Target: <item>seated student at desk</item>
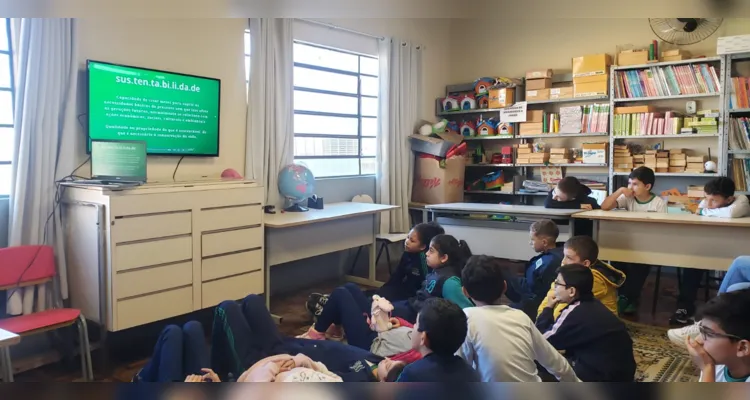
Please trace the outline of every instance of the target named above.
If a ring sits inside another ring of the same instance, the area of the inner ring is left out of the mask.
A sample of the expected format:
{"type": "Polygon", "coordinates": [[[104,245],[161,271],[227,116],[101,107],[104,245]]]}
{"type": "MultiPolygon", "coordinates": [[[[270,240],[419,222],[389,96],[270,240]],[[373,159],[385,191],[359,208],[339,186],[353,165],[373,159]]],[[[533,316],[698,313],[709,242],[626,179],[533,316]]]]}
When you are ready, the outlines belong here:
{"type": "MultiPolygon", "coordinates": [[[[735,184],[732,179],[725,177],[719,177],[708,182],[704,187],[705,197],[694,212],[698,215],[721,218],[738,218],[750,216],[750,203],[745,195],[735,196],[735,184]]],[[[693,318],[696,309],[695,304],[701,280],[707,272],[706,270],[687,268],[682,270],[682,278],[678,298],[677,309],[669,320],[671,325],[682,325],[694,323],[693,318]]]]}
{"type": "MultiPolygon", "coordinates": [[[[571,176],[567,176],[559,181],[554,189],[550,191],[544,202],[544,207],[554,209],[573,209],[592,210],[601,209],[596,200],[590,196],[592,192],[590,188],[582,183],[576,178],[571,176]]],[[[589,220],[579,219],[574,221],[576,234],[592,236],[593,230],[593,222],[589,220]]]]}
{"type": "MultiPolygon", "coordinates": [[[[649,167],[638,167],[630,173],[627,187],[622,187],[606,198],[602,204],[602,210],[608,211],[617,208],[632,212],[650,212],[667,213],[667,203],[651,191],[655,183],[655,174],[649,167]]],[[[623,271],[627,276],[627,280],[621,288],[618,306],[620,313],[627,314],[632,314],[636,312],[640,294],[651,269],[651,265],[639,265],[624,263],[612,263],[615,267],[623,271]]]]}

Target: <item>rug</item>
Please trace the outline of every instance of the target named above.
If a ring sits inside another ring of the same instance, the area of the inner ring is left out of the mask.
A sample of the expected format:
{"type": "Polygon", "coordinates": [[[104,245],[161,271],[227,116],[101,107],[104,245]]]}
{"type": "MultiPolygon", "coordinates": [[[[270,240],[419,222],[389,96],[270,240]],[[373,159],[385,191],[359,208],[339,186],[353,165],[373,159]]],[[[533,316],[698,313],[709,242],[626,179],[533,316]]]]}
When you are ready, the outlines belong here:
{"type": "Polygon", "coordinates": [[[672,344],[666,336],[667,328],[639,324],[624,320],[633,340],[634,354],[637,367],[635,382],[697,382],[699,378],[699,370],[694,367],[686,350],[672,344]]]}

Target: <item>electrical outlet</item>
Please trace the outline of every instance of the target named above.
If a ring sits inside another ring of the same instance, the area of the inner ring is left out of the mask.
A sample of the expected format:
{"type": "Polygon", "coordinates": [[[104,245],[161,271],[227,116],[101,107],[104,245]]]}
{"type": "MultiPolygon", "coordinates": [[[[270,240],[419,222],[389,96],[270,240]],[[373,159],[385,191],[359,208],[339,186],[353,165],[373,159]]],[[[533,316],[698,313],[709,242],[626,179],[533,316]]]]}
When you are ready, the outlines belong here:
{"type": "Polygon", "coordinates": [[[686,113],[690,115],[691,115],[695,114],[697,110],[695,101],[690,101],[686,102],[686,113]]]}

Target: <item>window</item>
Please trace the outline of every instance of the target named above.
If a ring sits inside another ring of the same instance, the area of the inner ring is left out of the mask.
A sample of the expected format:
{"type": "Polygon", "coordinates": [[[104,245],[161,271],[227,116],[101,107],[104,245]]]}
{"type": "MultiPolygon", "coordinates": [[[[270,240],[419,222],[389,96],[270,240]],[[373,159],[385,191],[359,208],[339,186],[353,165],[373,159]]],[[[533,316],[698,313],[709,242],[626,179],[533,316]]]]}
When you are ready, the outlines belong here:
{"type": "Polygon", "coordinates": [[[11,48],[11,33],[10,20],[7,18],[0,18],[0,197],[6,196],[10,195],[12,166],[11,165],[13,149],[14,132],[13,125],[14,90],[13,85],[13,72],[11,48]]]}
{"type": "Polygon", "coordinates": [[[376,139],[378,122],[379,62],[377,58],[295,41],[293,50],[294,70],[294,161],[310,168],[316,177],[329,177],[371,175],[376,173],[376,139]]]}

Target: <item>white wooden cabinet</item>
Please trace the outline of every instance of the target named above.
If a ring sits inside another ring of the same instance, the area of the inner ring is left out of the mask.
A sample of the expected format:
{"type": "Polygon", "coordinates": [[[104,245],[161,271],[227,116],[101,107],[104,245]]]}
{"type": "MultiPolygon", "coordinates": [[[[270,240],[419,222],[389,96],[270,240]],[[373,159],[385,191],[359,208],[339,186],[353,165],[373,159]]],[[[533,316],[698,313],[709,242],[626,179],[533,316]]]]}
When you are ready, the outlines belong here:
{"type": "Polygon", "coordinates": [[[114,190],[110,188],[65,185],[63,197],[63,220],[65,228],[65,250],[68,267],[68,281],[72,306],[81,309],[88,318],[105,325],[108,331],[118,331],[213,306],[226,299],[240,299],[249,294],[259,294],[264,292],[264,262],[263,187],[251,181],[198,181],[184,183],[148,184],[135,188],[114,190]]]}

